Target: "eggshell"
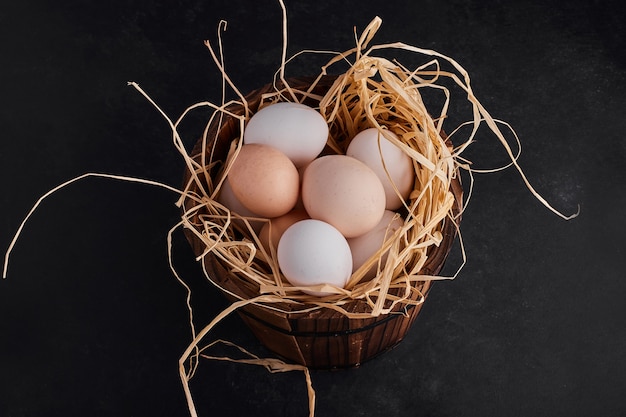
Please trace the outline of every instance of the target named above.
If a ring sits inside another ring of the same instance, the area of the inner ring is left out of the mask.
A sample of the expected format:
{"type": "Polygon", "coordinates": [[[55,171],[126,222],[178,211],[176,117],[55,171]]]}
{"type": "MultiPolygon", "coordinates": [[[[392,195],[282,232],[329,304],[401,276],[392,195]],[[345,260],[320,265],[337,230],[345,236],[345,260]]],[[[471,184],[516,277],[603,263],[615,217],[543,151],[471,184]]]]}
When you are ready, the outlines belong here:
{"type": "Polygon", "coordinates": [[[377,225],[383,215],[385,208],[385,194],[383,186],[374,171],[356,159],[345,155],[327,155],[318,158],[311,162],[305,171],[302,183],[302,200],[305,208],[311,218],[324,221],[334,226],[346,237],[355,237],[365,233],[377,225]]]}
{"type": "Polygon", "coordinates": [[[245,127],[243,140],[245,144],[258,143],[274,147],[288,156],[297,167],[305,165],[318,156],[325,146],[328,136],[328,126],[321,114],[314,109],[303,104],[290,102],[279,102],[264,107],[252,116],[245,127]]]}
{"type": "Polygon", "coordinates": [[[293,210],[279,217],[271,219],[262,226],[259,232],[258,236],[261,243],[267,252],[270,253],[270,246],[271,244],[276,251],[281,237],[286,229],[298,221],[310,218],[304,209],[293,209],[293,210]]]}
{"type": "MultiPolygon", "coordinates": [[[[262,218],[262,217],[246,208],[236,197],[233,192],[231,185],[227,178],[222,184],[219,193],[216,200],[232,212],[244,217],[262,218]]],[[[264,223],[262,220],[254,221],[256,220],[248,220],[255,233],[259,233],[264,223]]],[[[241,227],[245,227],[242,221],[241,227]]]]}
{"type": "Polygon", "coordinates": [[[278,217],[290,211],[295,205],[298,199],[299,189],[299,177],[297,169],[287,156],[276,149],[266,145],[256,144],[248,144],[242,146],[238,155],[234,161],[228,174],[228,180],[235,196],[247,209],[261,216],[268,218],[278,217]]]}
{"type": "MultiPolygon", "coordinates": [[[[394,232],[403,226],[403,220],[392,211],[386,210],[379,224],[368,232],[360,236],[353,238],[347,240],[351,249],[353,260],[353,273],[369,260],[376,252],[380,250],[386,239],[393,235],[394,232]]],[[[378,261],[365,274],[363,280],[371,280],[376,274],[378,266],[378,261]]],[[[381,267],[384,267],[388,254],[386,251],[380,259],[381,267]]]]}
{"type": "Polygon", "coordinates": [[[375,171],[385,189],[387,210],[394,210],[402,207],[402,202],[408,198],[413,188],[415,174],[411,157],[384,136],[389,135],[397,139],[396,135],[388,130],[382,135],[377,128],[370,128],[358,133],[351,141],[346,151],[346,155],[351,156],[363,162],[375,171]],[[394,184],[398,191],[394,190],[394,184]]]}
{"type": "MultiPolygon", "coordinates": [[[[349,246],[345,238],[336,228],[319,220],[307,219],[296,222],[283,233],[278,245],[277,254],[279,266],[286,279],[294,286],[309,286],[327,284],[342,288],[346,285],[352,271],[352,259],[349,246]]],[[[320,296],[328,295],[328,292],[303,289],[303,291],[309,294],[320,296]]]]}

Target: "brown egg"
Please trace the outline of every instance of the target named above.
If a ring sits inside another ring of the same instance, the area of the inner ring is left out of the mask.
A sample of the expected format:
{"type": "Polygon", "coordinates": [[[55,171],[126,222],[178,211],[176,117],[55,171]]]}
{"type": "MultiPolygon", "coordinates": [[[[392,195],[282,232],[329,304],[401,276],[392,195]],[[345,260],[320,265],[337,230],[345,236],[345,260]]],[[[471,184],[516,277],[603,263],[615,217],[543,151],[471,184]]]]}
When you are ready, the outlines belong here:
{"type": "Polygon", "coordinates": [[[345,155],[328,155],[316,159],[308,165],[305,171],[302,183],[302,200],[305,208],[311,218],[324,221],[334,226],[347,238],[359,236],[367,232],[376,226],[381,219],[385,210],[385,192],[382,184],[375,172],[359,160],[345,155]]]}
{"type": "Polygon", "coordinates": [[[290,211],[295,205],[298,199],[299,191],[299,174],[295,166],[287,156],[276,149],[266,145],[256,144],[247,144],[242,146],[228,174],[228,179],[234,195],[241,204],[253,212],[263,217],[270,218],[278,217],[290,211]]]}
{"type": "Polygon", "coordinates": [[[310,218],[304,209],[298,209],[296,208],[288,213],[276,218],[274,218],[264,224],[259,233],[259,240],[267,252],[270,253],[270,243],[273,247],[275,251],[278,247],[278,243],[282,235],[287,228],[298,221],[310,218]]]}

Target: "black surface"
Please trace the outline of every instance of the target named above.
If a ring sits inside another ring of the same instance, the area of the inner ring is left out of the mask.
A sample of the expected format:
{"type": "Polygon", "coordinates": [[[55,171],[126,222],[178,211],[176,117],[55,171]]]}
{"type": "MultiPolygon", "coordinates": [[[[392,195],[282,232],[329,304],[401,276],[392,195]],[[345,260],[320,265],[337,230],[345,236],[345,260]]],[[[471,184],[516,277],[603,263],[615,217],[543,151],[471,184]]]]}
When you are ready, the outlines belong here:
{"type": "MultiPolygon", "coordinates": [[[[580,203],[581,215],[566,223],[539,204],[513,170],[478,177],[462,229],[469,262],[455,281],[436,284],[412,332],[397,348],[355,370],[313,373],[318,416],[617,416],[626,415],[625,255],[624,251],[626,62],[623,17],[618,2],[588,1],[501,1],[407,2],[288,2],[290,54],[303,49],[349,49],[354,43],[353,27],[362,30],[376,14],[384,19],[375,43],[399,41],[449,54],[469,70],[475,92],[494,117],[511,122],[525,146],[520,162],[531,182],[557,209],[570,214],[580,203]]],[[[267,83],[280,63],[281,14],[277,1],[217,1],[73,2],[23,1],[0,5],[0,101],[0,211],[2,215],[0,246],[4,251],[24,216],[39,196],[62,182],[86,172],[101,172],[153,179],[177,186],[184,166],[172,145],[169,127],[155,109],[125,82],[136,81],[174,118],[190,104],[203,100],[220,101],[220,78],[202,41],[215,41],[219,19],[229,21],[223,40],[227,71],[243,92],[267,83]]],[[[178,359],[190,340],[184,291],[168,269],[166,234],[177,221],[174,193],[148,186],[90,177],[47,198],[26,226],[12,254],[8,279],[0,281],[0,416],[188,416],[177,371],[178,359]]],[[[301,373],[271,374],[258,367],[203,361],[192,385],[200,415],[307,415],[305,381],[301,373]]],[[[199,276],[199,270],[180,232],[173,236],[176,269],[193,285],[197,325],[205,324],[227,305],[199,276]]],[[[236,317],[218,326],[213,337],[232,340],[261,355],[266,355],[236,317]]],[[[471,155],[477,166],[492,166],[502,160],[501,147],[484,137],[471,155]]],[[[306,57],[290,67],[290,75],[300,75],[324,61],[306,57]]],[[[181,129],[192,143],[203,113],[181,129]]],[[[451,266],[459,261],[458,251],[451,257],[451,266]]]]}

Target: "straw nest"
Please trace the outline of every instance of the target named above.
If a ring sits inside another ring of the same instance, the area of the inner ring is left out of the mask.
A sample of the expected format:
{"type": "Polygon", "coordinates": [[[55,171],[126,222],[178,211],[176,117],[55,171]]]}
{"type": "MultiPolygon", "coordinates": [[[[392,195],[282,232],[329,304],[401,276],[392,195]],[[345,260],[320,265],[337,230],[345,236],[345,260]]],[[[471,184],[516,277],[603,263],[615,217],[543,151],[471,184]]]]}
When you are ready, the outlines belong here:
{"type": "Polygon", "coordinates": [[[459,165],[452,146],[442,131],[447,104],[434,116],[427,110],[420,91],[426,88],[441,88],[437,83],[438,78],[446,75],[433,61],[416,70],[409,70],[397,63],[373,55],[365,48],[381,22],[376,19],[363,34],[355,48],[333,57],[316,77],[280,79],[220,109],[213,116],[203,136],[197,143],[189,158],[183,197],[181,201],[183,223],[196,253],[208,272],[207,276],[235,300],[243,300],[263,296],[261,301],[276,311],[299,312],[326,307],[354,318],[387,314],[404,306],[422,304],[428,286],[423,285],[437,277],[457,230],[462,208],[462,193],[459,181],[459,165]],[[412,159],[415,177],[414,189],[398,214],[404,223],[370,260],[354,273],[344,289],[325,286],[315,288],[332,294],[325,297],[307,295],[290,285],[282,276],[274,253],[267,252],[260,243],[252,224],[268,220],[241,216],[219,203],[217,198],[232,163],[243,143],[242,136],[247,121],[260,108],[279,101],[293,101],[302,102],[318,109],[328,123],[330,131],[325,153],[344,154],[351,138],[363,129],[375,127],[384,133],[391,130],[399,140],[389,138],[412,159]],[[338,75],[327,75],[327,70],[336,63],[349,59],[355,60],[347,71],[338,75]],[[368,280],[361,279],[372,265],[378,270],[375,278],[368,280]],[[383,253],[388,253],[385,263],[379,262],[383,253]],[[445,247],[437,254],[446,234],[445,247]]]}

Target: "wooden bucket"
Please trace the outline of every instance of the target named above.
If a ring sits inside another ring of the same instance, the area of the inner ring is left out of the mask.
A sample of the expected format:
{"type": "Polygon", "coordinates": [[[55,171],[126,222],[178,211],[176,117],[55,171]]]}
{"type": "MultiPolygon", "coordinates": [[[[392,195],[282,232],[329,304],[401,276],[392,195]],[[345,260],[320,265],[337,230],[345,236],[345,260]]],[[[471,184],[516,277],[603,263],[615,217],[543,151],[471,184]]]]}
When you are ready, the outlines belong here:
{"type": "MultiPolygon", "coordinates": [[[[352,319],[332,309],[324,308],[308,312],[298,312],[293,304],[282,303],[278,306],[274,305],[269,308],[263,305],[250,304],[238,309],[239,315],[263,345],[281,357],[313,369],[326,369],[352,367],[357,366],[397,345],[405,336],[419,313],[423,304],[397,306],[391,314],[357,319],[352,319]]],[[[210,251],[203,259],[204,265],[210,276],[223,290],[224,295],[232,302],[239,301],[231,293],[242,299],[250,299],[260,295],[258,286],[228,270],[210,251]]],[[[210,126],[207,138],[217,142],[208,144],[207,149],[213,149],[213,155],[225,159],[232,140],[240,137],[240,125],[238,119],[225,115],[218,130],[217,121],[210,126]]],[[[431,247],[421,274],[437,275],[442,268],[455,238],[457,226],[447,218],[442,231],[443,239],[439,247],[431,247]]],[[[272,84],[251,92],[246,98],[253,114],[258,108],[262,94],[274,91],[272,84]]],[[[186,230],[186,236],[197,257],[206,251],[205,244],[193,233],[186,230]]],[[[459,179],[454,179],[451,190],[455,197],[455,214],[460,213],[462,204],[462,189],[459,179]]],[[[291,88],[304,91],[314,80],[309,78],[296,78],[287,80],[291,88]]],[[[417,300],[421,294],[426,297],[432,285],[431,281],[415,283],[413,299],[417,300]]],[[[335,78],[328,75],[320,81],[313,92],[321,96],[329,89],[335,78]]],[[[350,312],[368,312],[368,307],[364,301],[356,300],[343,307],[350,312]]],[[[190,155],[198,160],[202,150],[202,141],[198,141],[190,155]]],[[[230,106],[229,111],[235,114],[243,115],[243,106],[230,106]]],[[[185,185],[190,179],[188,171],[185,176],[185,185]]],[[[315,107],[317,102],[304,102],[315,107]]],[[[203,211],[198,211],[196,216],[201,216],[203,211]]],[[[194,203],[186,200],[185,205],[194,203]]],[[[211,178],[216,173],[210,172],[211,178]]],[[[456,221],[460,223],[460,215],[456,221]]]]}

